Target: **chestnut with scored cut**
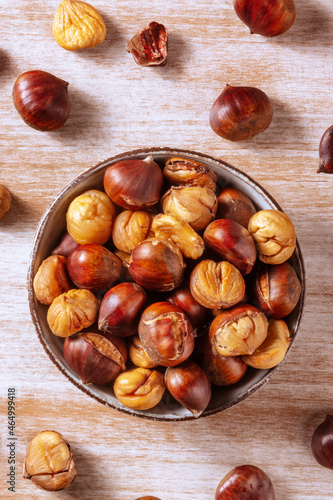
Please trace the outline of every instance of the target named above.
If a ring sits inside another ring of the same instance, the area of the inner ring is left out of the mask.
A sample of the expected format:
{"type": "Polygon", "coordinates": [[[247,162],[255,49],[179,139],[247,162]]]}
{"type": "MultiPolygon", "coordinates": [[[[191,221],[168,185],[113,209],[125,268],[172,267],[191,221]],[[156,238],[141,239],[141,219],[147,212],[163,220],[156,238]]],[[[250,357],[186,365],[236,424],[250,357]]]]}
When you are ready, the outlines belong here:
{"type": "Polygon", "coordinates": [[[197,364],[189,360],[187,360],[176,366],[167,368],[165,375],[165,383],[167,388],[171,394],[178,402],[192,413],[195,418],[198,418],[204,411],[210,402],[211,396],[211,384],[206,374],[197,364]]]}
{"type": "Polygon", "coordinates": [[[312,437],[311,442],[311,447],[313,455],[316,460],[321,466],[326,468],[333,469],[333,415],[327,414],[325,419],[315,430],[312,437]]]}
{"type": "Polygon", "coordinates": [[[209,120],[212,130],[218,135],[225,139],[232,141],[242,141],[251,139],[258,134],[266,130],[271,123],[273,116],[273,109],[270,101],[267,95],[259,89],[245,86],[241,87],[233,87],[227,84],[226,86],[211,108],[209,120]]]}
{"type": "Polygon", "coordinates": [[[251,465],[241,465],[231,470],[220,482],[216,490],[215,496],[215,500],[275,500],[276,498],[273,485],[268,475],[261,468],[251,465]]]}
{"type": "Polygon", "coordinates": [[[99,330],[108,332],[120,337],[126,337],[136,333],[140,318],[140,314],[143,309],[146,302],[146,293],[142,287],[135,283],[120,283],[109,290],[103,298],[100,307],[98,321],[98,326],[99,330]]]}
{"type": "Polygon", "coordinates": [[[192,326],[188,318],[182,309],[168,302],[158,302],[152,304],[146,308],[141,317],[138,330],[139,337],[145,350],[153,361],[163,366],[175,366],[188,358],[191,354],[194,348],[194,335],[192,326]]]}
{"type": "Polygon", "coordinates": [[[245,275],[250,273],[253,268],[256,261],[257,254],[255,242],[247,229],[231,219],[217,219],[209,224],[204,233],[203,238],[206,246],[223,259],[228,261],[239,269],[241,273],[245,275]]]}
{"type": "Polygon", "coordinates": [[[240,190],[233,187],[228,187],[221,190],[217,198],[218,204],[216,219],[229,219],[233,220],[246,228],[248,227],[248,223],[252,215],[256,214],[256,209],[249,197],[240,190]]]}
{"type": "Polygon", "coordinates": [[[167,30],[164,25],[153,21],[147,26],[129,40],[126,50],[131,53],[136,63],[140,66],[164,66],[167,62],[168,35],[167,30]]]}
{"type": "Polygon", "coordinates": [[[333,124],[325,131],[321,138],[319,149],[320,162],[319,167],[317,173],[329,173],[329,174],[333,173],[333,124]]]}
{"type": "Polygon", "coordinates": [[[255,279],[254,291],[254,296],[260,308],[265,312],[268,317],[279,319],[284,317],[291,313],[296,306],[299,300],[302,291],[300,282],[294,269],[288,262],[277,265],[270,265],[264,264],[258,268],[255,279]]]}
{"type": "Polygon", "coordinates": [[[202,163],[189,159],[176,157],[168,159],[163,170],[164,177],[173,185],[184,186],[199,186],[210,190],[215,193],[217,177],[216,176],[212,169],[202,163]]]}

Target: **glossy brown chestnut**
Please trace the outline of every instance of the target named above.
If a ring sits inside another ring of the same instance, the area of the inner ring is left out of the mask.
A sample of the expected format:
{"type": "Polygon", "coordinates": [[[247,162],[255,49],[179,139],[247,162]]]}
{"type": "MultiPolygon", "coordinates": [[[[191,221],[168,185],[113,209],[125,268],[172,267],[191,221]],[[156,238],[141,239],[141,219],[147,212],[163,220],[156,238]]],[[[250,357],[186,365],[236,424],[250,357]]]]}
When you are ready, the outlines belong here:
{"type": "Polygon", "coordinates": [[[311,446],[312,452],[315,458],[320,465],[326,468],[333,469],[333,415],[328,414],[325,419],[315,430],[313,434],[311,442],[311,446]]]}
{"type": "Polygon", "coordinates": [[[288,315],[296,306],[301,294],[301,285],[294,268],[287,262],[277,265],[272,265],[264,264],[258,268],[255,281],[254,292],[255,299],[258,303],[260,308],[265,312],[268,317],[279,319],[288,315]]]}
{"type": "Polygon", "coordinates": [[[133,251],[130,258],[129,271],[134,281],[146,289],[153,291],[170,291],[179,286],[183,278],[185,267],[182,254],[174,244],[166,240],[155,238],[150,238],[140,243],[133,251]]]}
{"type": "Polygon", "coordinates": [[[215,133],[225,139],[232,141],[239,141],[248,140],[267,129],[272,121],[273,113],[273,108],[267,95],[259,89],[245,86],[241,87],[234,87],[227,85],[213,105],[210,114],[210,126],[215,133]]]}
{"type": "Polygon", "coordinates": [[[204,233],[203,238],[206,246],[219,256],[233,264],[240,270],[242,274],[246,275],[252,270],[256,260],[257,254],[255,243],[247,229],[231,219],[217,219],[209,224],[204,233]]]}
{"type": "Polygon", "coordinates": [[[52,254],[61,255],[67,258],[70,254],[70,253],[76,249],[79,245],[70,235],[67,231],[66,231],[60,240],[59,244],[56,246],[52,252],[52,254]]]}
{"type": "Polygon", "coordinates": [[[127,51],[131,53],[136,63],[141,66],[164,66],[167,61],[167,50],[168,40],[166,28],[161,24],[153,21],[145,28],[135,35],[127,44],[127,51]]]}
{"type": "Polygon", "coordinates": [[[64,357],[66,362],[69,366],[80,378],[83,384],[105,384],[115,379],[122,371],[126,369],[127,355],[127,347],[124,339],[100,332],[94,331],[86,331],[73,336],[66,338],[63,348],[64,357]]]}
{"type": "Polygon", "coordinates": [[[276,498],[273,485],[268,475],[261,468],[251,465],[241,465],[231,470],[220,482],[216,490],[215,500],[275,500],[276,498]]]}
{"type": "Polygon", "coordinates": [[[155,205],[159,200],[164,180],[161,168],[154,162],[151,155],[145,159],[122,160],[111,165],[106,169],[104,176],[104,189],[113,202],[126,209],[133,210],[145,210],[145,208],[155,205]]]}
{"type": "Polygon", "coordinates": [[[210,402],[211,396],[211,384],[206,374],[197,364],[189,360],[187,360],[176,366],[167,368],[165,375],[165,383],[167,388],[171,394],[180,404],[186,408],[197,418],[202,414],[210,402]]]}
{"type": "Polygon", "coordinates": [[[207,309],[196,301],[193,297],[190,291],[190,287],[188,281],[170,293],[166,296],[166,300],[171,303],[183,310],[189,319],[193,328],[194,333],[197,333],[204,324],[207,316],[207,309]]]}
{"type": "Polygon", "coordinates": [[[230,219],[247,228],[249,220],[254,213],[256,213],[256,209],[248,196],[238,189],[233,187],[228,187],[221,190],[217,198],[218,204],[216,219],[230,219]]]}
{"type": "Polygon", "coordinates": [[[122,264],[121,260],[104,246],[97,244],[85,244],[77,247],[69,256],[67,263],[68,272],[71,279],[77,287],[87,289],[95,293],[101,291],[106,291],[116,283],[120,279],[122,272],[122,264]]]}
{"type": "Polygon", "coordinates": [[[268,37],[276,36],[284,33],[289,30],[295,20],[296,12],[295,4],[293,0],[234,0],[234,8],[237,15],[245,25],[246,25],[250,28],[251,34],[257,34],[268,37]]]}
{"type": "Polygon", "coordinates": [[[158,302],[151,304],[143,313],[139,325],[138,331],[140,339],[144,348],[147,352],[152,361],[163,366],[175,366],[188,358],[194,349],[194,337],[192,325],[184,312],[178,307],[168,302],[158,302]]]}
{"type": "Polygon", "coordinates": [[[323,172],[324,173],[333,173],[333,124],[325,131],[321,139],[319,147],[319,153],[320,161],[319,168],[317,172],[319,173],[323,172]]]}
{"type": "Polygon", "coordinates": [[[16,109],[25,123],[31,127],[40,131],[52,131],[57,129],[64,125],[69,115],[70,107],[68,92],[68,83],[60,79],[49,73],[38,70],[33,70],[21,74],[16,81],[13,88],[13,100],[16,109]]]}
{"type": "Polygon", "coordinates": [[[211,383],[217,386],[228,386],[236,383],[243,378],[248,369],[248,365],[243,360],[241,356],[223,356],[214,351],[208,335],[204,335],[196,341],[195,352],[195,358],[208,377],[211,383]]]}
{"type": "Polygon", "coordinates": [[[146,301],[146,294],[142,287],[135,283],[120,283],[109,290],[103,298],[99,311],[98,324],[99,330],[109,332],[116,336],[123,337],[129,336],[137,332],[140,316],[146,301]]]}

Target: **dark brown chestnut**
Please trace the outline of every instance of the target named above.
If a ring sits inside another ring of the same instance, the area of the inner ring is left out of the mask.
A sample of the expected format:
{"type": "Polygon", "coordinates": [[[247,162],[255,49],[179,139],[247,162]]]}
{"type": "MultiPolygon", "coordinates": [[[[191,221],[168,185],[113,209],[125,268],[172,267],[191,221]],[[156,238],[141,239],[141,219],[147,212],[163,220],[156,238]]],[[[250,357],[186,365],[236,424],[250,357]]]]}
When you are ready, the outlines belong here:
{"type": "Polygon", "coordinates": [[[188,282],[187,282],[174,290],[166,296],[166,300],[171,303],[183,310],[188,317],[195,333],[197,333],[204,324],[207,316],[207,309],[196,301],[193,297],[190,291],[190,286],[188,282]]]}
{"type": "Polygon", "coordinates": [[[151,155],[145,159],[137,159],[123,160],[110,165],[106,170],[104,176],[104,189],[113,202],[126,209],[132,210],[144,210],[148,207],[155,205],[159,200],[164,180],[161,168],[153,160],[151,155]]]}
{"type": "Polygon", "coordinates": [[[210,401],[211,397],[211,384],[206,374],[197,364],[190,360],[187,360],[176,366],[167,368],[165,375],[165,385],[171,394],[179,403],[190,411],[196,419],[204,412],[210,401]]]}
{"type": "Polygon", "coordinates": [[[145,289],[153,291],[170,291],[179,286],[183,278],[185,267],[182,255],[178,248],[172,242],[157,238],[150,238],[143,241],[133,250],[129,263],[129,270],[130,274],[135,281],[145,289]]]}
{"type": "Polygon", "coordinates": [[[243,378],[248,368],[247,364],[243,360],[241,356],[224,356],[217,353],[213,348],[208,335],[204,335],[196,341],[195,351],[194,354],[195,358],[208,377],[211,383],[217,386],[228,386],[236,383],[243,378]]]}
{"type": "Polygon", "coordinates": [[[326,468],[333,469],[333,415],[327,414],[325,419],[315,430],[313,434],[311,442],[311,446],[312,452],[315,458],[320,465],[326,468]]]}
{"type": "Polygon", "coordinates": [[[107,334],[99,333],[95,331],[85,331],[66,338],[63,348],[64,357],[66,362],[69,366],[80,378],[83,384],[105,384],[115,379],[122,371],[126,369],[127,355],[127,347],[124,339],[107,334]]]}
{"type": "Polygon", "coordinates": [[[13,100],[16,109],[25,123],[31,127],[40,131],[52,131],[57,129],[64,125],[69,115],[70,107],[68,92],[68,83],[61,79],[47,72],[38,70],[33,70],[21,74],[16,81],[13,88],[13,100]]]}
{"type": "Polygon", "coordinates": [[[265,312],[268,317],[279,319],[288,315],[296,306],[299,300],[301,293],[301,285],[294,268],[287,262],[276,265],[272,265],[264,264],[258,268],[255,279],[254,296],[260,308],[265,312]]]}
{"type": "Polygon", "coordinates": [[[251,465],[241,465],[231,470],[220,482],[216,490],[215,500],[275,500],[276,498],[273,485],[268,475],[261,468],[251,465]]]}
{"type": "Polygon", "coordinates": [[[231,219],[217,219],[207,226],[203,236],[204,241],[207,247],[221,257],[234,265],[245,275],[251,271],[256,261],[257,254],[255,242],[247,229],[231,219]]]}
{"type": "Polygon", "coordinates": [[[142,287],[135,283],[120,283],[109,290],[103,298],[99,311],[98,324],[99,330],[109,332],[116,336],[125,337],[129,336],[137,332],[141,312],[146,302],[146,293],[142,287]]]}
{"type": "Polygon", "coordinates": [[[270,101],[267,95],[259,89],[245,86],[241,87],[234,87],[227,85],[213,105],[210,112],[210,126],[215,133],[225,139],[232,141],[239,141],[248,140],[267,129],[272,121],[273,113],[273,109],[270,101]]]}
{"type": "Polygon", "coordinates": [[[178,307],[168,302],[158,302],[152,304],[144,310],[139,323],[138,333],[143,346],[147,352],[152,361],[163,366],[175,366],[188,358],[194,349],[194,337],[192,325],[184,312],[178,307]]]}
{"type": "Polygon", "coordinates": [[[52,254],[61,255],[67,258],[70,254],[70,253],[76,249],[79,245],[70,235],[66,230],[59,243],[52,252],[52,254]]]}
{"type": "Polygon", "coordinates": [[[167,30],[164,25],[154,21],[131,38],[127,45],[127,51],[131,53],[136,63],[140,66],[164,66],[167,62],[167,51],[168,43],[167,30]]]}
{"type": "Polygon", "coordinates": [[[320,161],[319,168],[317,173],[333,173],[333,124],[325,131],[321,139],[319,147],[319,153],[320,161]]]}
{"type": "Polygon", "coordinates": [[[67,265],[69,275],[74,284],[79,288],[87,289],[95,293],[100,291],[103,292],[109,290],[120,278],[122,274],[122,264],[121,260],[104,246],[97,244],[80,245],[68,256],[67,265]]]}
{"type": "Polygon", "coordinates": [[[228,187],[221,190],[217,198],[218,204],[216,219],[230,219],[247,228],[250,219],[255,212],[256,214],[256,210],[250,198],[237,188],[232,187],[228,187]]]}
{"type": "Polygon", "coordinates": [[[246,25],[250,28],[251,34],[257,34],[268,37],[280,35],[286,32],[293,24],[296,14],[296,8],[293,0],[234,0],[234,8],[237,15],[245,25],[246,25]]]}

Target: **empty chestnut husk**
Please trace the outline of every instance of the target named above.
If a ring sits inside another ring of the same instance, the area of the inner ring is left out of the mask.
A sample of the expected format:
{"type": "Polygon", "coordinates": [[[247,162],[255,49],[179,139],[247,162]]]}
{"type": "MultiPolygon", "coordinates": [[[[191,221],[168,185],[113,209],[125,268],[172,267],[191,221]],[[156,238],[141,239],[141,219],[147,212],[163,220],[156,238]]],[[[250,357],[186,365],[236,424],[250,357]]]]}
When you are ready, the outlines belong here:
{"type": "Polygon", "coordinates": [[[261,468],[251,465],[244,465],[233,468],[221,481],[216,489],[215,500],[275,500],[276,497],[273,485],[268,475],[261,468]]]}
{"type": "Polygon", "coordinates": [[[333,125],[326,130],[322,136],[319,147],[319,151],[320,161],[319,167],[317,173],[333,173],[333,125]]]}
{"type": "Polygon", "coordinates": [[[311,442],[311,446],[312,452],[315,458],[320,465],[326,468],[333,469],[333,415],[328,414],[325,419],[315,430],[313,434],[311,442]]]}
{"type": "Polygon", "coordinates": [[[167,49],[168,43],[167,30],[164,25],[154,21],[130,39],[127,45],[127,51],[131,53],[136,63],[140,66],[164,66],[167,61],[167,49]]]}

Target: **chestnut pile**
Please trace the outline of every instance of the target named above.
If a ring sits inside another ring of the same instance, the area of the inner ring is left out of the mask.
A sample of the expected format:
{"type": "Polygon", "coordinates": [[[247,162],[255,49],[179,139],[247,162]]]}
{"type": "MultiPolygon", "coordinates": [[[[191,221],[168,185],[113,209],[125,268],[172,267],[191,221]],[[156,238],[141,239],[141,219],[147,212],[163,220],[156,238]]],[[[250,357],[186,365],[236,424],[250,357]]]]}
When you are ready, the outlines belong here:
{"type": "Polygon", "coordinates": [[[301,286],[295,270],[287,261],[294,252],[296,241],[295,231],[289,217],[277,210],[257,210],[249,198],[237,188],[227,187],[218,191],[215,174],[208,166],[190,159],[171,157],[162,168],[150,156],[145,159],[130,159],[116,162],[107,168],[104,175],[104,191],[91,189],[76,197],[69,205],[66,216],[67,231],[51,255],[42,262],[34,278],[34,290],[37,300],[48,306],[47,321],[53,334],[65,338],[63,350],[66,363],[81,379],[84,384],[113,384],[114,394],[124,406],[137,410],[147,410],[158,405],[166,391],[197,418],[208,407],[213,389],[237,383],[245,374],[249,366],[258,369],[271,369],[283,359],[292,339],[284,319],[296,306],[301,294],[301,286]]]}

